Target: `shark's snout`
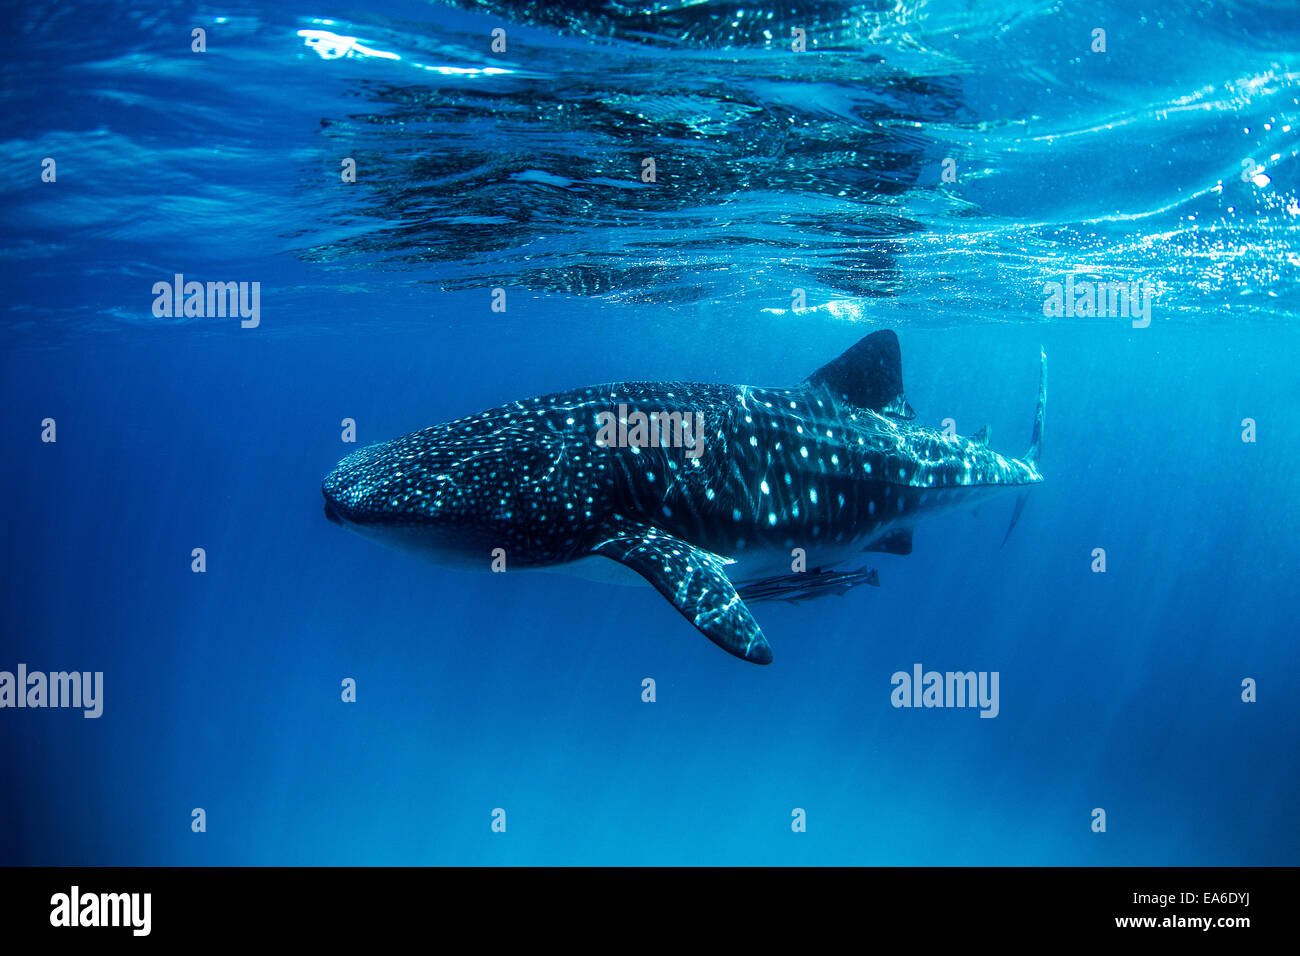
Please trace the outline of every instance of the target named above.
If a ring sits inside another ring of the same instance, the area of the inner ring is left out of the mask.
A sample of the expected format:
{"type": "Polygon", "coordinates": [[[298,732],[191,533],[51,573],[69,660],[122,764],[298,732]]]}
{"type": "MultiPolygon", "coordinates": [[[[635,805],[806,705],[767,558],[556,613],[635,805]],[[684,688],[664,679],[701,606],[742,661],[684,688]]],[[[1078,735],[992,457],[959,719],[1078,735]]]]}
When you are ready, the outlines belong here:
{"type": "Polygon", "coordinates": [[[447,425],[366,447],[341,460],[321,483],[325,519],[351,532],[447,565],[468,568],[480,568],[495,547],[502,546],[511,528],[515,474],[507,457],[494,445],[484,450],[448,436],[447,425]]]}
{"type": "Polygon", "coordinates": [[[401,441],[369,445],[343,459],[321,483],[325,518],[333,523],[358,531],[399,525],[414,528],[442,527],[453,522],[455,515],[444,507],[446,488],[454,488],[453,478],[434,469],[448,466],[430,454],[403,447],[401,441]]]}
{"type": "Polygon", "coordinates": [[[344,490],[345,484],[338,468],[336,468],[327,475],[321,485],[321,493],[324,500],[324,512],[326,519],[335,524],[342,526],[344,521],[342,513],[345,509],[340,497],[344,490]]]}
{"type": "Polygon", "coordinates": [[[382,445],[370,445],[353,453],[342,460],[326,475],[321,485],[321,491],[324,502],[324,513],[327,520],[341,526],[364,523],[368,504],[366,490],[376,488],[380,483],[375,466],[382,456],[382,445]]]}

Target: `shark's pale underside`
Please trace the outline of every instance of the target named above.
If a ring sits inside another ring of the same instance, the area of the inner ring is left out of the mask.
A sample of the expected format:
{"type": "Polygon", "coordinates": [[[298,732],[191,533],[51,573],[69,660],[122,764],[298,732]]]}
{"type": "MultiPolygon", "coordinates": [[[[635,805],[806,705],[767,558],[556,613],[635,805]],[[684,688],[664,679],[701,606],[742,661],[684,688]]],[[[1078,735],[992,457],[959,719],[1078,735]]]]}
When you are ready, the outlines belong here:
{"type": "Polygon", "coordinates": [[[554,567],[602,557],[634,569],[710,639],[730,653],[758,664],[772,661],[771,649],[745,601],[808,598],[877,582],[875,572],[856,566],[861,551],[911,552],[911,527],[934,511],[973,503],[995,492],[1037,483],[1045,400],[1045,357],[1030,448],[1022,459],[1005,458],[987,448],[987,429],[969,439],[917,425],[903,394],[899,340],[887,330],[872,333],[794,388],[636,381],[608,384],[524,400],[367,447],[345,458],[324,480],[325,512],[331,520],[437,562],[487,570],[497,554],[513,569],[554,567]],[[638,420],[637,411],[664,426],[610,440],[609,421],[638,420]],[[677,443],[665,423],[695,422],[696,433],[676,429],[677,443]],[[807,570],[792,572],[794,549],[803,549],[807,570]]]}

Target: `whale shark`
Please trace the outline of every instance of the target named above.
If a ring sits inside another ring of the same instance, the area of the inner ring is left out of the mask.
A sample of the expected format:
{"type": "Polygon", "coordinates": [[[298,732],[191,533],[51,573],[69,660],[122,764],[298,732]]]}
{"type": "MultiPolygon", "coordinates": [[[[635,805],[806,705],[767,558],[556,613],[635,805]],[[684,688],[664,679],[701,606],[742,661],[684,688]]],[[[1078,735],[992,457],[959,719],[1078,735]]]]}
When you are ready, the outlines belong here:
{"type": "Polygon", "coordinates": [[[658,382],[612,383],[526,399],[360,449],[339,462],[322,483],[326,518],[367,537],[448,566],[487,570],[496,560],[513,569],[569,569],[616,562],[649,583],[708,639],[735,656],[760,665],[772,662],[772,649],[746,602],[810,599],[879,583],[876,570],[857,565],[863,552],[911,553],[913,526],[941,510],[973,505],[996,493],[1020,489],[1008,536],[1024,505],[1027,488],[1044,480],[1038,468],[1046,402],[1046,355],[1040,351],[1039,391],[1029,450],[1017,460],[990,450],[987,427],[969,439],[919,424],[904,395],[899,341],[892,329],[873,332],[794,387],[658,382]]]}

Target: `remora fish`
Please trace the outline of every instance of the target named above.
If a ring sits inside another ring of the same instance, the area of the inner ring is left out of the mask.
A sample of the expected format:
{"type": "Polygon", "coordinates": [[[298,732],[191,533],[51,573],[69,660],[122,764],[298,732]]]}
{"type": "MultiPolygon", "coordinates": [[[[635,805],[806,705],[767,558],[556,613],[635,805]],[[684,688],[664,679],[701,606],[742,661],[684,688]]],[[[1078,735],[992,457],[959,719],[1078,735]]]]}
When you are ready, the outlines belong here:
{"type": "MultiPolygon", "coordinates": [[[[743,598],[796,600],[876,582],[875,571],[842,569],[862,550],[910,554],[912,526],[936,511],[1043,480],[1037,466],[1045,409],[1045,354],[1030,448],[1021,460],[1005,458],[987,448],[987,428],[970,440],[918,425],[903,393],[899,344],[893,331],[875,331],[794,388],[654,382],[608,384],[524,400],[361,449],[343,460],[322,482],[326,517],[361,533],[445,564],[486,570],[500,548],[512,568],[546,568],[600,557],[619,562],[640,574],[707,637],[735,656],[765,665],[773,653],[743,598]],[[803,547],[810,570],[791,574],[791,550],[803,547]]],[[[1025,500],[1023,492],[1011,522],[1013,527],[1025,500]]]]}

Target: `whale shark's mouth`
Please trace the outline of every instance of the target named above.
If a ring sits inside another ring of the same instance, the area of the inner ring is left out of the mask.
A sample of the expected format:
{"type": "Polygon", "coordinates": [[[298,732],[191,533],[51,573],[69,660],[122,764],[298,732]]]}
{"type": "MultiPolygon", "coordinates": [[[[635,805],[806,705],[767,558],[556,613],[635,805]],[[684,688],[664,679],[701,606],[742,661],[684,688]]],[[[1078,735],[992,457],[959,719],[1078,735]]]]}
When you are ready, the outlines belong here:
{"type": "Polygon", "coordinates": [[[326,519],[335,524],[341,526],[344,524],[342,519],[330,501],[326,500],[324,503],[324,512],[326,519]]]}

